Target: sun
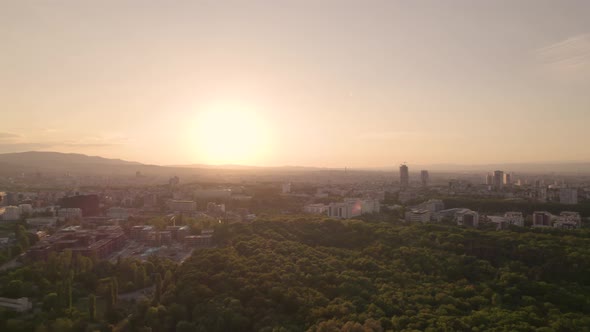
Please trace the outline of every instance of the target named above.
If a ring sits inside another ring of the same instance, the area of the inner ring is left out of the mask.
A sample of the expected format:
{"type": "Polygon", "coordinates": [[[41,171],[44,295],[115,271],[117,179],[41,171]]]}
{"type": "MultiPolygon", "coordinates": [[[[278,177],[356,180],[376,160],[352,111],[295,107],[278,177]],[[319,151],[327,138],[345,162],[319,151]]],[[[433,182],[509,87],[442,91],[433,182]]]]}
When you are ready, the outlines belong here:
{"type": "Polygon", "coordinates": [[[249,165],[258,164],[270,151],[270,128],[260,112],[254,108],[233,104],[215,104],[207,107],[200,112],[196,119],[196,144],[199,160],[209,164],[236,164],[249,165]]]}

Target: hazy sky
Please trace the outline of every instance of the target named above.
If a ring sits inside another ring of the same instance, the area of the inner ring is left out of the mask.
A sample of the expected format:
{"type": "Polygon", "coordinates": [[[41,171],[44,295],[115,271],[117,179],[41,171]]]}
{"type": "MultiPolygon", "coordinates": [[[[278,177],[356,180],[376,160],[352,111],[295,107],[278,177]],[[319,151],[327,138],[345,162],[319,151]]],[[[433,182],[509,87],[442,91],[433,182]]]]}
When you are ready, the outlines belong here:
{"type": "Polygon", "coordinates": [[[400,163],[472,163],[568,160],[590,161],[588,134],[590,127],[590,1],[491,1],[365,1],[280,1],[120,1],[50,1],[0,0],[0,152],[41,150],[85,153],[158,164],[209,163],[241,163],[255,165],[382,166],[400,163]]]}

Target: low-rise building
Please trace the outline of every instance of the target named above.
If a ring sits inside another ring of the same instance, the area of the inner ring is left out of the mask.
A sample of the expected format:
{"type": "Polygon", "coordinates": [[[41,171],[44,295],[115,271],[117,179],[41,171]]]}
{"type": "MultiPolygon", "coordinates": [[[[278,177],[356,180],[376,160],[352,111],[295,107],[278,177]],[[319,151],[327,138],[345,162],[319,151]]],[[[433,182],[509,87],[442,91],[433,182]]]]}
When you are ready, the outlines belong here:
{"type": "Polygon", "coordinates": [[[168,206],[171,211],[185,212],[189,212],[196,211],[197,207],[195,201],[185,200],[168,200],[167,203],[168,206]]]}
{"type": "Polygon", "coordinates": [[[133,226],[130,231],[130,238],[137,241],[143,241],[148,239],[148,234],[153,231],[153,226],[143,225],[136,225],[138,226],[133,226]]]}
{"type": "Polygon", "coordinates": [[[16,299],[15,299],[0,297],[0,307],[1,307],[17,311],[18,312],[26,312],[31,310],[32,308],[32,303],[28,298],[24,297],[16,299]]]}
{"type": "Polygon", "coordinates": [[[7,206],[2,210],[4,211],[0,210],[0,213],[2,213],[2,220],[7,221],[12,221],[19,220],[21,215],[21,211],[19,207],[15,206],[7,206]]]}
{"type": "Polygon", "coordinates": [[[212,244],[212,234],[200,234],[202,235],[198,235],[186,236],[184,240],[185,245],[189,246],[198,247],[210,247],[212,244]]]}
{"type": "Polygon", "coordinates": [[[57,221],[57,217],[36,217],[34,218],[27,218],[26,220],[26,224],[32,227],[40,228],[43,227],[53,227],[56,225],[57,221]]]}
{"type": "Polygon", "coordinates": [[[189,231],[190,231],[188,226],[166,226],[166,231],[170,232],[172,239],[176,241],[182,242],[187,235],[188,237],[189,231]]]}
{"type": "Polygon", "coordinates": [[[522,212],[506,212],[504,216],[504,218],[508,224],[516,226],[523,227],[524,225],[524,218],[522,212]]]}
{"type": "Polygon", "coordinates": [[[64,220],[81,219],[82,217],[82,210],[79,208],[60,208],[58,211],[58,217],[60,220],[64,220]]]}
{"type": "Polygon", "coordinates": [[[51,253],[59,253],[65,250],[71,250],[72,254],[93,257],[100,259],[104,259],[117,250],[121,249],[124,245],[126,238],[122,229],[118,226],[101,226],[94,229],[83,229],[79,226],[74,226],[63,229],[56,233],[43,239],[29,249],[27,253],[28,258],[36,260],[47,259],[51,253]]]}
{"type": "Polygon", "coordinates": [[[551,227],[552,225],[552,217],[553,217],[551,213],[544,211],[536,211],[533,213],[532,222],[533,222],[532,227],[551,227]]]}
{"type": "Polygon", "coordinates": [[[305,213],[314,214],[326,214],[328,210],[328,206],[325,204],[319,203],[315,203],[317,204],[308,204],[304,206],[304,211],[305,213]]]}
{"type": "Polygon", "coordinates": [[[129,212],[127,208],[119,207],[112,207],[108,209],[106,213],[109,218],[126,220],[129,216],[129,212]]]}
{"type": "Polygon", "coordinates": [[[555,220],[553,226],[557,228],[570,229],[575,229],[581,227],[581,217],[579,213],[575,212],[565,211],[560,213],[560,214],[555,220]]]}
{"type": "Polygon", "coordinates": [[[427,223],[431,221],[431,213],[429,210],[423,209],[411,209],[405,213],[405,220],[411,222],[418,222],[427,223]]]}
{"type": "Polygon", "coordinates": [[[332,218],[345,219],[352,218],[363,214],[372,213],[378,213],[380,210],[380,204],[378,201],[374,200],[347,199],[343,202],[328,204],[328,216],[332,218]]]}
{"type": "Polygon", "coordinates": [[[462,211],[460,212],[455,216],[457,224],[460,225],[470,227],[478,227],[479,221],[479,215],[477,212],[470,210],[466,210],[468,211],[462,211]]]}

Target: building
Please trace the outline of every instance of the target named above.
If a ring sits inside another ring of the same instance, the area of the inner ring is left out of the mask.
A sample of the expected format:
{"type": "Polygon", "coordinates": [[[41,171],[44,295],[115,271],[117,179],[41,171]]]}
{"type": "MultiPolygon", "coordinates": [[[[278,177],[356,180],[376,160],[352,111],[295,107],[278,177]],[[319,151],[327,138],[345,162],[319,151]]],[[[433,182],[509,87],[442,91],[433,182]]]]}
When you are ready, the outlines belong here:
{"type": "Polygon", "coordinates": [[[410,209],[412,210],[406,212],[405,215],[405,220],[409,222],[418,222],[427,223],[431,221],[431,212],[425,209],[410,209]]]}
{"type": "Polygon", "coordinates": [[[522,227],[524,226],[524,218],[522,213],[520,212],[506,212],[504,216],[505,221],[506,219],[507,224],[522,227]]]}
{"type": "Polygon", "coordinates": [[[344,202],[332,203],[328,205],[328,216],[332,218],[347,219],[369,213],[378,213],[380,210],[380,203],[376,200],[347,199],[344,202]]]}
{"type": "Polygon", "coordinates": [[[506,173],[505,176],[505,184],[507,185],[511,185],[512,183],[512,175],[510,173],[506,173]]]}
{"type": "Polygon", "coordinates": [[[19,207],[21,211],[22,215],[23,214],[29,215],[32,214],[33,210],[33,208],[31,204],[20,204],[19,207]]]}
{"type": "Polygon", "coordinates": [[[282,194],[287,194],[291,193],[291,189],[292,185],[291,183],[283,183],[282,186],[282,194]]]}
{"type": "Polygon", "coordinates": [[[399,169],[400,173],[400,186],[403,188],[407,188],[409,185],[409,169],[407,165],[403,164],[401,164],[399,169]]]}
{"type": "Polygon", "coordinates": [[[489,173],[488,173],[486,177],[485,184],[489,186],[493,186],[493,182],[494,178],[493,174],[489,173]]]}
{"type": "Polygon", "coordinates": [[[436,199],[431,199],[427,201],[422,203],[414,208],[427,210],[432,214],[433,214],[440,211],[444,209],[444,203],[442,200],[436,199]]]}
{"type": "Polygon", "coordinates": [[[553,226],[557,228],[570,229],[576,229],[581,227],[581,217],[579,213],[575,212],[565,211],[560,213],[560,214],[556,219],[553,226]]]}
{"type": "Polygon", "coordinates": [[[105,259],[114,252],[121,249],[124,245],[126,238],[122,229],[118,226],[100,226],[93,230],[83,229],[79,226],[74,226],[63,229],[52,235],[45,238],[30,248],[27,252],[27,257],[31,259],[38,260],[47,259],[51,253],[59,253],[69,249],[73,255],[81,255],[89,257],[95,257],[99,259],[105,259]]]}
{"type": "Polygon", "coordinates": [[[67,197],[62,198],[59,204],[61,208],[79,208],[82,212],[82,216],[95,216],[100,214],[100,210],[99,205],[100,201],[98,195],[94,194],[87,195],[78,195],[67,197]]]}
{"type": "Polygon", "coordinates": [[[188,226],[168,226],[164,229],[168,232],[170,232],[172,239],[176,241],[180,242],[184,241],[185,237],[189,235],[190,231],[188,226]]]}
{"type": "Polygon", "coordinates": [[[226,211],[225,204],[218,204],[214,202],[208,202],[207,205],[207,212],[211,214],[218,214],[216,215],[224,214],[226,211]]]}
{"type": "Polygon", "coordinates": [[[56,223],[58,218],[54,217],[36,217],[34,218],[30,218],[26,219],[26,224],[32,227],[40,228],[45,227],[54,227],[56,223]]]}
{"type": "Polygon", "coordinates": [[[133,226],[130,231],[130,238],[137,241],[143,241],[147,239],[148,238],[148,234],[153,231],[153,226],[141,225],[137,225],[139,226],[133,226]]]}
{"type": "Polygon", "coordinates": [[[532,220],[533,224],[532,227],[551,227],[552,223],[552,214],[548,212],[544,211],[535,211],[533,214],[532,220]]]}
{"type": "Polygon", "coordinates": [[[112,207],[108,209],[106,213],[109,218],[127,220],[129,216],[129,212],[128,209],[121,207],[112,207]]]}
{"type": "Polygon", "coordinates": [[[79,208],[61,208],[59,209],[58,210],[58,218],[61,220],[66,220],[81,219],[83,214],[82,210],[79,208]]]}
{"type": "Polygon", "coordinates": [[[0,307],[1,307],[17,311],[18,312],[26,312],[32,310],[32,303],[28,298],[24,297],[16,299],[15,299],[0,297],[0,307]]]}
{"type": "Polygon", "coordinates": [[[185,236],[184,241],[185,245],[189,246],[198,247],[204,247],[204,248],[212,246],[213,242],[212,241],[212,234],[201,234],[203,235],[199,235],[185,236]]]}
{"type": "Polygon", "coordinates": [[[304,211],[305,213],[314,214],[326,214],[328,210],[328,206],[324,204],[320,203],[316,203],[318,204],[308,204],[304,206],[304,211]]]}
{"type": "Polygon", "coordinates": [[[478,227],[479,221],[479,214],[474,211],[468,210],[466,211],[462,211],[456,214],[455,218],[458,225],[460,225],[470,227],[478,227]]]}
{"type": "Polygon", "coordinates": [[[578,192],[577,188],[561,188],[559,191],[559,199],[561,204],[578,204],[578,192]]]}
{"type": "Polygon", "coordinates": [[[421,173],[421,178],[422,186],[427,187],[429,185],[430,181],[429,174],[428,170],[422,170],[421,173]]]}
{"type": "Polygon", "coordinates": [[[19,207],[15,206],[6,206],[3,210],[2,216],[2,220],[7,221],[12,221],[19,220],[21,215],[21,211],[19,207]]]}
{"type": "Polygon", "coordinates": [[[495,190],[502,190],[504,186],[504,172],[500,170],[496,170],[495,172],[494,170],[493,182],[493,186],[495,190]]]}
{"type": "Polygon", "coordinates": [[[174,211],[183,212],[189,212],[196,211],[197,207],[195,201],[183,200],[169,200],[168,199],[167,204],[170,210],[174,211]]]}
{"type": "Polygon", "coordinates": [[[232,193],[231,189],[198,189],[194,191],[194,198],[197,199],[230,199],[232,195],[232,193]]]}

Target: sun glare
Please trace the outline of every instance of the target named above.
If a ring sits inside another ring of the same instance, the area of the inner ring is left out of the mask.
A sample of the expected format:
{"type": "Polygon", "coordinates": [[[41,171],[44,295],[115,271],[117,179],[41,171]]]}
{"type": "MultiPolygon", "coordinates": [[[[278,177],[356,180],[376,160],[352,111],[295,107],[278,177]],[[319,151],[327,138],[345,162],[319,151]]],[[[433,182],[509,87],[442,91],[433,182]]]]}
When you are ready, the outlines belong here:
{"type": "Polygon", "coordinates": [[[197,133],[196,142],[198,159],[209,164],[258,164],[269,151],[270,147],[270,140],[269,127],[259,113],[252,108],[233,105],[216,105],[205,108],[197,117],[197,133]]]}

